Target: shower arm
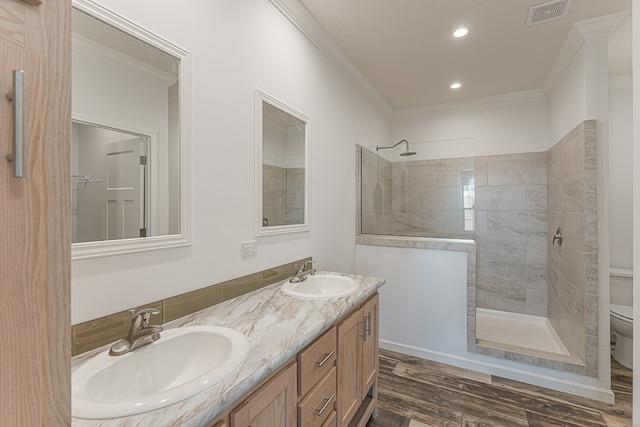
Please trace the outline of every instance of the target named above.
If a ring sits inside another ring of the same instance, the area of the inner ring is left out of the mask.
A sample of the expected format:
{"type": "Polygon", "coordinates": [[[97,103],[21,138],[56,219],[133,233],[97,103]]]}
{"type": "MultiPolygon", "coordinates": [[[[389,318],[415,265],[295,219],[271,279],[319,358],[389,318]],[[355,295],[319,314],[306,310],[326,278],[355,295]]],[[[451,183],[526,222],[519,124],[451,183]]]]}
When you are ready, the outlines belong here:
{"type": "Polygon", "coordinates": [[[376,151],[378,151],[381,149],[391,149],[396,147],[402,143],[406,143],[406,150],[409,151],[408,141],[405,139],[402,140],[393,145],[387,146],[376,146],[376,151]]]}

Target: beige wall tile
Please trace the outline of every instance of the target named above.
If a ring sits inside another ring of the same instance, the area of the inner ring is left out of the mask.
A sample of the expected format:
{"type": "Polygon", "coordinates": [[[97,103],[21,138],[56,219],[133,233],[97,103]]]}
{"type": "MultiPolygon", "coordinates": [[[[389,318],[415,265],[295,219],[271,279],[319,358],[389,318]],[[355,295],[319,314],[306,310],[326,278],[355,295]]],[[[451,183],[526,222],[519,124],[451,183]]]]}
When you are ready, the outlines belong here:
{"type": "Polygon", "coordinates": [[[522,211],[527,210],[527,187],[524,185],[515,186],[507,185],[501,185],[499,186],[476,187],[476,196],[475,207],[479,210],[494,211],[503,210],[510,211],[517,210],[522,211]]]}
{"type": "Polygon", "coordinates": [[[547,216],[546,212],[514,211],[488,211],[488,233],[498,235],[531,236],[543,237],[547,235],[547,216]]]}
{"type": "Polygon", "coordinates": [[[501,185],[547,184],[547,163],[546,154],[542,156],[536,153],[522,157],[521,159],[516,156],[502,156],[490,157],[488,163],[488,186],[501,185]]]}
{"type": "Polygon", "coordinates": [[[203,309],[219,303],[222,301],[221,285],[218,284],[184,294],[169,298],[163,301],[164,313],[164,323],[203,309]]]}
{"type": "Polygon", "coordinates": [[[250,275],[228,281],[221,284],[222,290],[222,302],[236,297],[256,290],[261,287],[261,273],[256,273],[251,275],[250,275]]]}

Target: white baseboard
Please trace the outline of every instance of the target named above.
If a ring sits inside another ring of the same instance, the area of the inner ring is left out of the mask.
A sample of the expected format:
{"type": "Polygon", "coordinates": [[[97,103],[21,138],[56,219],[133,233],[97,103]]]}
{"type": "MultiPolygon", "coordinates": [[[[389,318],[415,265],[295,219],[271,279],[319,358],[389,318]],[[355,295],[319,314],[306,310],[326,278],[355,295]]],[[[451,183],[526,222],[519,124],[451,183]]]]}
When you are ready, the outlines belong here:
{"type": "Polygon", "coordinates": [[[402,353],[458,367],[494,375],[504,378],[522,382],[604,402],[610,404],[614,404],[614,395],[611,390],[557,378],[546,375],[503,366],[496,363],[489,363],[450,354],[433,351],[391,341],[380,339],[380,348],[402,353]]]}

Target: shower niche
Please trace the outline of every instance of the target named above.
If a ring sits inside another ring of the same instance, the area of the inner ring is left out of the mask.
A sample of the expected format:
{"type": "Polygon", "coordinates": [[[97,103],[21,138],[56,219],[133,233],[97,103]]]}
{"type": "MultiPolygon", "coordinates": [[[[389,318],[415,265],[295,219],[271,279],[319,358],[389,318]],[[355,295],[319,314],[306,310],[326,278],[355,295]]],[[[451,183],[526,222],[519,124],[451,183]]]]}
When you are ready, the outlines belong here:
{"type": "Polygon", "coordinates": [[[537,152],[480,156],[475,154],[473,139],[423,142],[410,141],[395,148],[357,147],[358,239],[393,235],[395,240],[406,238],[399,246],[467,252],[467,350],[499,358],[590,376],[597,376],[598,354],[598,290],[596,121],[583,122],[546,152],[537,152]],[[562,246],[552,240],[559,227],[563,232],[562,246]],[[417,154],[400,156],[410,150],[417,154]]]}

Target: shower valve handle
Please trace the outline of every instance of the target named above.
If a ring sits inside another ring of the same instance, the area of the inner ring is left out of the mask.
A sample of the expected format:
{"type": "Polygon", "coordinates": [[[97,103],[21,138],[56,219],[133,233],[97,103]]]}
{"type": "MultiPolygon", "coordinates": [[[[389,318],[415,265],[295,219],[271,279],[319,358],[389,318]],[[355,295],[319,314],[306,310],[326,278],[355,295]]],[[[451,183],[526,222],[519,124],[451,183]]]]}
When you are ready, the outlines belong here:
{"type": "Polygon", "coordinates": [[[562,234],[561,229],[562,228],[558,227],[555,235],[553,236],[552,245],[555,245],[556,240],[558,241],[558,245],[561,246],[562,244],[563,238],[562,234]]]}

